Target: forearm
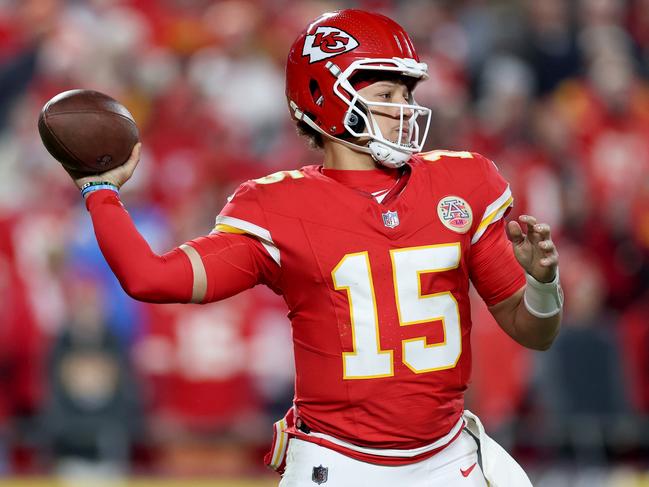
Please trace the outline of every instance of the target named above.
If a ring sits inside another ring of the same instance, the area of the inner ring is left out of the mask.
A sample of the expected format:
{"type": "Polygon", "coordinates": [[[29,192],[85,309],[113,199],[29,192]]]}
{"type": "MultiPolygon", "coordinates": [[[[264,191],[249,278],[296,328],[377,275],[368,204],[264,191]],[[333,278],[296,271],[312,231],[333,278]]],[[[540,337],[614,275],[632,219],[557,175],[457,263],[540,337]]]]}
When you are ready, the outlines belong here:
{"type": "Polygon", "coordinates": [[[511,335],[518,343],[528,348],[541,351],[549,349],[559,332],[562,315],[562,311],[550,317],[541,318],[532,314],[526,307],[523,299],[521,298],[513,313],[513,319],[512,328],[515,332],[511,335]]]}
{"type": "Polygon", "coordinates": [[[155,254],[136,228],[114,192],[105,190],[92,193],[87,197],[86,204],[91,216],[98,244],[107,262],[124,289],[131,297],[143,301],[160,303],[181,302],[189,302],[192,296],[193,276],[189,260],[182,250],[178,248],[161,256],[155,254]]]}
{"type": "Polygon", "coordinates": [[[505,300],[489,308],[492,314],[500,326],[516,341],[525,347],[537,350],[547,350],[552,344],[559,332],[562,315],[563,297],[557,274],[554,281],[547,283],[542,283],[537,281],[530,276],[526,274],[526,285],[505,300]]]}

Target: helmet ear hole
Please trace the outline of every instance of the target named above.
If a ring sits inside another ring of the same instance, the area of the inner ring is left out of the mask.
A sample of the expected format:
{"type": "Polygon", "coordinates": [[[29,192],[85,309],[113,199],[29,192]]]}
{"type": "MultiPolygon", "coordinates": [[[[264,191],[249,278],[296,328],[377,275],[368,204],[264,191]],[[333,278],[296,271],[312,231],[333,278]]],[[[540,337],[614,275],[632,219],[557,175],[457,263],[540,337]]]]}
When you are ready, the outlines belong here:
{"type": "Polygon", "coordinates": [[[314,78],[309,81],[309,90],[314,103],[321,108],[324,102],[324,97],[318,83],[314,78]]]}
{"type": "MultiPolygon", "coordinates": [[[[353,111],[349,111],[346,117],[346,122],[353,131],[357,133],[362,133],[365,129],[365,122],[363,118],[358,114],[353,111]]],[[[356,106],[361,112],[367,116],[368,111],[363,105],[357,104],[356,106]]]]}

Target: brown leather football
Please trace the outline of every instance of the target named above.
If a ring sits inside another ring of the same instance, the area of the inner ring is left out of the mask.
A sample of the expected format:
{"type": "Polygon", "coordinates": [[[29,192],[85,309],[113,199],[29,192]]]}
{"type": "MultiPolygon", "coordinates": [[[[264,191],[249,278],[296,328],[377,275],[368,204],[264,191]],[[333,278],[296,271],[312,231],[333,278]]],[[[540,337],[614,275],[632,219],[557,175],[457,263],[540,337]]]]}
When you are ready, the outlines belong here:
{"type": "Polygon", "coordinates": [[[104,172],[125,163],[139,138],[137,126],[132,116],[126,108],[114,99],[97,91],[77,89],[58,94],[45,104],[39,116],[38,127],[42,141],[48,152],[67,169],[76,174],[94,174],[104,172]]]}

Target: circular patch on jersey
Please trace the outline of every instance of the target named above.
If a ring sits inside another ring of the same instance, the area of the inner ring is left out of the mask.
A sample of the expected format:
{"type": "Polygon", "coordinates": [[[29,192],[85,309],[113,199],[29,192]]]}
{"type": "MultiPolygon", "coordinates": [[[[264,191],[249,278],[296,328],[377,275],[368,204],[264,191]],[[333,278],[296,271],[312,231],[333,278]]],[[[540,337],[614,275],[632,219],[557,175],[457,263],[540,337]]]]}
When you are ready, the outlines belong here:
{"type": "Polygon", "coordinates": [[[449,229],[458,233],[465,233],[470,229],[473,219],[472,211],[470,205],[463,199],[457,196],[446,196],[440,200],[437,206],[437,213],[442,223],[449,229]]]}

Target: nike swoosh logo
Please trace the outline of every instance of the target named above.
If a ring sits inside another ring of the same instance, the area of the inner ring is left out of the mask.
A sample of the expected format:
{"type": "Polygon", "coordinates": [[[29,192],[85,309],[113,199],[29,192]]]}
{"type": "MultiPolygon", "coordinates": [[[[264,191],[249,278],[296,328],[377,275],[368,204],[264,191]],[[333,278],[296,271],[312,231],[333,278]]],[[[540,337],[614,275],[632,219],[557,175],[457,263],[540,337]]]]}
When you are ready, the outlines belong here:
{"type": "Polygon", "coordinates": [[[468,477],[468,476],[476,466],[476,463],[475,463],[466,469],[460,469],[460,471],[463,477],[468,477]]]}

